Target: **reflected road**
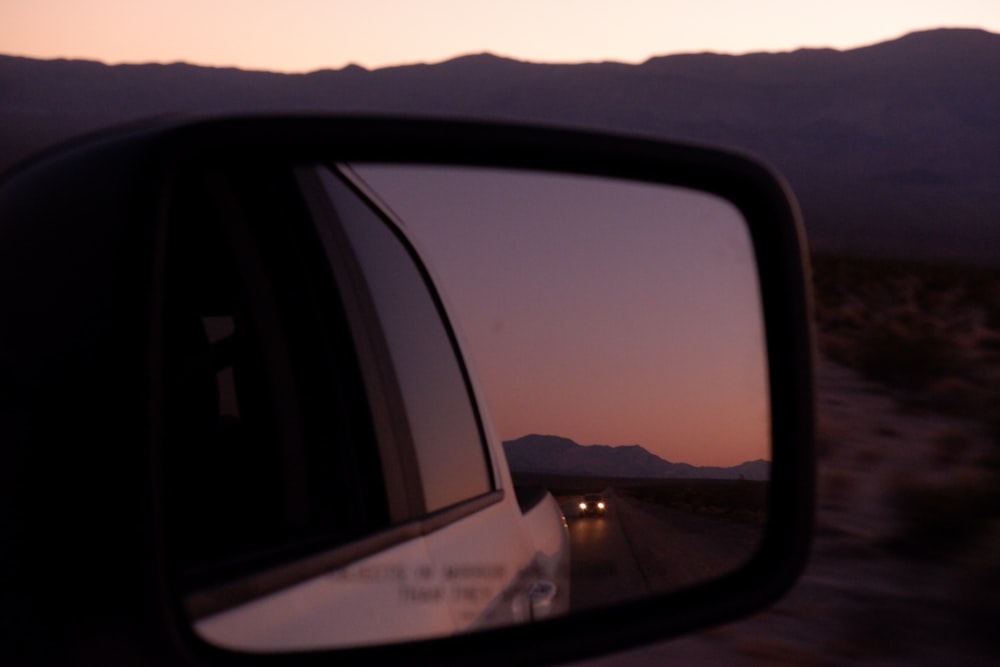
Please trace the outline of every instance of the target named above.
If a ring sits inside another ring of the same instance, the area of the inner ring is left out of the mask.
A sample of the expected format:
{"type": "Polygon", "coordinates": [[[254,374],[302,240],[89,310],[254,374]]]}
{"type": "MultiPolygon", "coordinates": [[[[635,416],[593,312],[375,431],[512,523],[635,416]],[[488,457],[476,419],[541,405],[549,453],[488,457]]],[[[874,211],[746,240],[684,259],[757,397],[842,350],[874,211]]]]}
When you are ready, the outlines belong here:
{"type": "Polygon", "coordinates": [[[738,567],[752,554],[758,543],[761,531],[760,526],[685,512],[618,495],[613,489],[605,489],[603,494],[609,506],[605,517],[579,517],[576,507],[580,496],[566,496],[559,499],[568,521],[571,539],[571,606],[575,610],[614,603],[656,592],[665,592],[714,578],[738,567]]]}

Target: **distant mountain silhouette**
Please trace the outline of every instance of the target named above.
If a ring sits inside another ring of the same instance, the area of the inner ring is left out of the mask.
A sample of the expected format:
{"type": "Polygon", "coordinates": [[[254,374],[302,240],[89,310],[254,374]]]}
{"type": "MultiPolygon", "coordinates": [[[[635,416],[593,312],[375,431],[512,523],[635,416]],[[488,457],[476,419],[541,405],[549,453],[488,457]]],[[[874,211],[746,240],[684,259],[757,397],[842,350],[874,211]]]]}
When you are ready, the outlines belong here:
{"type": "Polygon", "coordinates": [[[707,467],[667,461],[638,445],[617,446],[599,445],[582,446],[569,439],[557,436],[532,434],[503,443],[509,466],[515,472],[543,473],[560,475],[635,478],[734,479],[765,480],[769,478],[770,463],[763,460],[750,461],[731,467],[707,467]]]}
{"type": "Polygon", "coordinates": [[[815,249],[1000,261],[1000,35],[972,29],[947,29],[914,33],[892,41],[852,50],[815,49],[736,56],[705,53],[657,57],[637,66],[619,63],[535,64],[479,53],[439,63],[368,70],[357,66],[292,75],[168,64],[106,66],[95,62],[0,57],[0,171],[31,152],[75,134],[139,118],[178,112],[367,112],[498,119],[603,129],[727,146],[759,156],[775,165],[789,180],[800,199],[815,249]]]}

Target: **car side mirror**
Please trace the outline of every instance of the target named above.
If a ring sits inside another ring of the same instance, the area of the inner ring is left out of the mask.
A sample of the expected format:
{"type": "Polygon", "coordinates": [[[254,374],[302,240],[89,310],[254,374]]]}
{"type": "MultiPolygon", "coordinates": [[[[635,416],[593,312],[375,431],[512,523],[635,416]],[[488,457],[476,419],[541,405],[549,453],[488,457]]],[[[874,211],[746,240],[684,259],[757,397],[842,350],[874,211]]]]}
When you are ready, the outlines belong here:
{"type": "Polygon", "coordinates": [[[18,464],[22,482],[3,491],[15,541],[12,580],[54,582],[2,598],[9,609],[29,598],[28,627],[49,620],[63,628],[69,654],[100,644],[69,645],[95,628],[142,653],[230,664],[264,659],[435,664],[565,661],[676,635],[739,617],[774,601],[794,583],[807,559],[813,508],[812,346],[803,234],[794,201],[778,176],[752,159],[712,149],[596,133],[483,123],[359,117],[247,117],[153,123],[77,144],[27,166],[0,183],[0,347],[7,377],[5,456],[18,464]],[[86,524],[100,547],[80,561],[92,574],[85,582],[60,570],[42,527],[54,527],[58,506],[71,526],[86,524]],[[61,453],[74,461],[74,475],[58,474],[45,503],[33,502],[61,453]],[[55,396],[71,396],[72,427],[43,419],[55,396]],[[101,442],[99,457],[73,448],[79,442],[101,442]]]}

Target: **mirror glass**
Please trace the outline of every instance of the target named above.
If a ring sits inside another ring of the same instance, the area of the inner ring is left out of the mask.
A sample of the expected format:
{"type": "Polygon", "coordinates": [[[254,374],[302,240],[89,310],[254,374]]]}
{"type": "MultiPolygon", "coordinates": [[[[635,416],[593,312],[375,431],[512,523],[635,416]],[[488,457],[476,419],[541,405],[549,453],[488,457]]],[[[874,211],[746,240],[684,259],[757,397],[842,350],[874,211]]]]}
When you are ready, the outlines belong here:
{"type": "Polygon", "coordinates": [[[517,486],[544,486],[557,498],[571,534],[571,609],[578,609],[676,589],[730,573],[753,553],[762,528],[770,454],[769,405],[762,311],[751,239],[741,213],[726,199],[687,189],[592,177],[488,169],[362,165],[354,171],[396,217],[425,258],[459,330],[517,486]],[[605,506],[594,511],[591,495],[605,506]]]}
{"type": "MultiPolygon", "coordinates": [[[[278,570],[261,577],[264,595],[240,593],[227,603],[231,589],[191,594],[185,601],[197,633],[211,643],[247,651],[284,651],[404,641],[534,620],[677,590],[729,574],[753,555],[764,527],[770,455],[769,389],[761,301],[752,244],[744,219],[731,203],[713,195],[684,188],[587,176],[498,169],[412,165],[320,165],[299,171],[299,181],[331,262],[340,262],[349,248],[353,272],[336,274],[349,317],[355,285],[363,283],[369,323],[352,329],[354,340],[378,327],[391,365],[409,417],[420,478],[425,486],[425,518],[411,505],[389,503],[384,528],[338,547],[341,556],[309,577],[292,577],[286,586],[278,570]],[[449,456],[442,421],[466,408],[435,399],[452,368],[435,337],[453,335],[465,354],[473,417],[455,416],[466,424],[478,422],[482,441],[470,452],[449,456]],[[407,254],[419,256],[452,324],[437,333],[416,314],[426,297],[412,292],[424,269],[399,267],[407,254]],[[412,254],[391,249],[401,236],[412,242],[412,254]],[[403,232],[373,232],[391,219],[403,232]],[[457,489],[431,504],[442,484],[457,489]],[[469,485],[449,483],[468,469],[469,485]]],[[[380,445],[381,464],[396,455],[380,445]]],[[[362,376],[379,375],[361,364],[362,376]]]]}

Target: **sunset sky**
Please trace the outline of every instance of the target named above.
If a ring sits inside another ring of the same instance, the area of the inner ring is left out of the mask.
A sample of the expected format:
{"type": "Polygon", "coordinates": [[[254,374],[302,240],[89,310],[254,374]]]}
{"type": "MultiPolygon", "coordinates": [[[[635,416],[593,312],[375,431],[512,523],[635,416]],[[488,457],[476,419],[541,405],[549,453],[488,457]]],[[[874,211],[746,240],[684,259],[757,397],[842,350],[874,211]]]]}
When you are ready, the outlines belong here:
{"type": "Polygon", "coordinates": [[[370,68],[418,62],[436,62],[458,55],[486,51],[520,59],[545,62],[614,61],[639,62],[653,55],[706,50],[733,53],[816,47],[848,48],[890,39],[915,30],[942,27],[978,27],[1000,33],[1000,2],[993,0],[844,0],[822,3],[795,0],[545,0],[395,0],[171,0],[165,3],[127,0],[4,0],[0,9],[0,53],[43,58],[87,58],[111,63],[185,61],[197,64],[297,72],[356,64],[370,68]]]}
{"type": "Polygon", "coordinates": [[[531,433],[566,436],[582,444],[640,445],[669,461],[724,466],[770,457],[766,367],[759,292],[749,236],[740,213],[726,201],[696,191],[600,179],[491,170],[359,166],[362,177],[397,215],[425,258],[457,320],[501,438],[512,439],[531,433]]]}
{"type": "MultiPolygon", "coordinates": [[[[753,276],[746,261],[728,265],[710,253],[736,241],[724,234],[697,250],[677,251],[698,238],[689,216],[674,214],[662,237],[658,212],[684,213],[669,196],[629,234],[634,243],[608,255],[617,233],[604,226],[616,213],[591,208],[604,240],[565,254],[564,245],[579,238],[579,226],[513,244],[511,219],[486,220],[482,201],[443,217],[437,207],[447,192],[471,192],[452,178],[422,188],[437,195],[429,204],[402,188],[396,201],[416,236],[424,235],[447,294],[460,312],[502,438],[540,432],[574,438],[583,444],[640,444],[669,460],[709,465],[730,465],[769,455],[760,332],[755,330],[753,276]],[[584,269],[601,264],[630,267],[628,272],[609,272],[622,282],[596,281],[584,269]],[[466,235],[431,224],[436,220],[504,234],[466,235]],[[661,255],[643,253],[659,246],[661,255]],[[450,243],[461,236],[466,247],[450,243]]],[[[973,27],[1000,33],[1000,0],[840,0],[835,3],[809,3],[798,0],[506,0],[352,0],[171,0],[163,3],[128,0],[4,0],[0,8],[0,53],[39,58],[80,58],[116,63],[178,62],[298,73],[355,64],[370,68],[441,61],[464,54],[485,52],[535,62],[617,61],[637,64],[652,56],[701,51],[740,53],[813,47],[854,48],[937,27],[973,27]]],[[[566,219],[580,219],[583,214],[563,212],[566,219]]]]}

